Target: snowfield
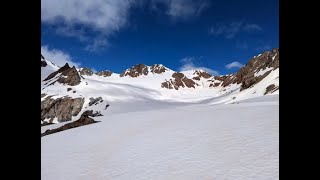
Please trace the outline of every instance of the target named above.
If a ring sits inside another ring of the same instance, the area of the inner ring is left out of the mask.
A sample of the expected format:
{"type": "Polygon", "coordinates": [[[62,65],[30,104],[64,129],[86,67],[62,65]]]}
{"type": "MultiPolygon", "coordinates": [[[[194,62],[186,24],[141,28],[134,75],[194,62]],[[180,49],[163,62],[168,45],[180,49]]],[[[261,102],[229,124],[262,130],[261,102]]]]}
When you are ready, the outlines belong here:
{"type": "MultiPolygon", "coordinates": [[[[120,101],[111,104],[104,116],[93,118],[101,122],[49,135],[41,138],[41,176],[42,180],[77,179],[117,179],[121,180],[148,179],[224,179],[279,179],[279,95],[275,94],[238,101],[235,99],[227,103],[214,98],[196,102],[178,102],[172,103],[155,100],[149,97],[141,101],[134,101],[130,102],[120,101]]],[[[244,95],[252,92],[254,88],[238,93],[238,99],[245,99],[244,95]]],[[[41,127],[42,131],[46,128],[51,128],[55,125],[41,127]]],[[[271,74],[270,80],[278,76],[271,74]]],[[[259,86],[265,88],[263,82],[259,86]]],[[[257,87],[257,93],[261,94],[257,87]]]]}

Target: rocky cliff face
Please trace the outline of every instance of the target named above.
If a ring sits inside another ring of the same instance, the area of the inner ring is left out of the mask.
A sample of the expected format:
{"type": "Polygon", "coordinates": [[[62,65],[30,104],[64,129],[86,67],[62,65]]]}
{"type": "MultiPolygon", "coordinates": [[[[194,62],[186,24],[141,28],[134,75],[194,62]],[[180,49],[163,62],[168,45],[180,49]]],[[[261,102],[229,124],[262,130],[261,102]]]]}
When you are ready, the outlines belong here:
{"type": "Polygon", "coordinates": [[[169,69],[164,66],[160,64],[155,64],[151,66],[149,66],[142,64],[137,64],[130,68],[125,70],[124,72],[120,74],[120,77],[128,76],[133,77],[138,77],[142,75],[155,74],[161,74],[167,71],[169,71],[169,69]]]}
{"type": "Polygon", "coordinates": [[[175,89],[177,90],[182,87],[194,88],[200,84],[195,83],[203,79],[207,79],[205,83],[202,83],[203,86],[211,88],[218,87],[226,87],[232,84],[241,84],[240,91],[249,88],[256,84],[270,74],[270,72],[278,68],[279,68],[279,49],[277,48],[270,51],[266,51],[259,55],[254,57],[243,67],[237,72],[233,74],[226,75],[220,76],[213,76],[206,72],[205,71],[197,70],[193,73],[193,77],[186,77],[182,72],[173,74],[174,79],[167,80],[167,81],[162,83],[161,86],[162,88],[175,89]]]}
{"type": "Polygon", "coordinates": [[[79,72],[80,72],[80,75],[85,75],[90,76],[94,73],[93,72],[90,68],[81,68],[79,72]]]}
{"type": "Polygon", "coordinates": [[[72,118],[72,116],[77,116],[78,114],[81,110],[83,106],[84,100],[84,98],[76,98],[72,99],[71,97],[63,97],[55,99],[54,100],[51,96],[47,96],[42,102],[41,100],[41,121],[45,121],[44,120],[49,118],[48,123],[52,123],[55,117],[56,118],[58,122],[70,121],[72,118]]]}
{"type": "Polygon", "coordinates": [[[47,82],[45,85],[52,85],[58,82],[62,84],[66,84],[72,86],[74,86],[80,84],[81,80],[83,77],[80,76],[77,70],[74,66],[71,69],[67,62],[66,64],[57,71],[50,74],[44,81],[48,81],[47,82]]]}
{"type": "Polygon", "coordinates": [[[108,71],[104,70],[106,71],[101,71],[96,73],[96,75],[104,77],[108,77],[112,75],[114,73],[110,71],[108,71]]]}
{"type": "Polygon", "coordinates": [[[47,64],[43,56],[42,55],[41,53],[41,67],[46,67],[47,65],[47,64]]]}
{"type": "Polygon", "coordinates": [[[177,72],[172,75],[173,79],[171,79],[167,81],[162,83],[161,86],[163,88],[172,89],[179,90],[177,89],[187,87],[190,88],[196,88],[194,87],[199,85],[193,81],[194,80],[188,78],[182,73],[177,73],[177,72]]]}
{"type": "Polygon", "coordinates": [[[169,71],[169,69],[160,64],[155,64],[150,67],[152,68],[150,68],[152,73],[156,74],[160,74],[166,72],[168,69],[169,71]]]}
{"type": "Polygon", "coordinates": [[[199,81],[202,77],[203,78],[207,79],[213,76],[208,73],[204,71],[197,70],[192,74],[195,75],[192,79],[199,81]]]}
{"type": "Polygon", "coordinates": [[[231,84],[241,84],[240,92],[241,90],[247,89],[251,87],[259,82],[271,73],[271,71],[275,70],[275,69],[279,68],[279,50],[280,49],[276,48],[271,51],[266,51],[259,55],[254,57],[243,67],[236,73],[228,75],[220,76],[215,76],[210,80],[207,82],[211,82],[210,87],[215,87],[220,86],[225,87],[230,85],[231,84]]]}
{"type": "Polygon", "coordinates": [[[91,124],[99,122],[100,121],[95,121],[95,120],[89,117],[89,116],[93,117],[95,116],[92,111],[85,111],[78,120],[74,121],[75,122],[68,123],[58,128],[53,129],[49,129],[45,131],[45,132],[41,134],[41,137],[44,136],[55,133],[70,129],[80,127],[82,126],[91,124]]]}
{"type": "Polygon", "coordinates": [[[126,70],[121,74],[120,73],[120,77],[128,76],[133,77],[137,77],[143,75],[147,75],[149,73],[148,68],[146,65],[142,64],[139,64],[135,65],[132,67],[126,70]]]}
{"type": "Polygon", "coordinates": [[[271,51],[266,51],[260,55],[257,56],[253,58],[243,67],[233,76],[236,77],[229,81],[231,82],[229,83],[235,83],[240,84],[241,82],[241,91],[250,87],[259,82],[264,78],[273,70],[279,67],[279,49],[274,49],[271,51]],[[256,75],[260,72],[264,72],[262,74],[258,75],[256,75]]]}

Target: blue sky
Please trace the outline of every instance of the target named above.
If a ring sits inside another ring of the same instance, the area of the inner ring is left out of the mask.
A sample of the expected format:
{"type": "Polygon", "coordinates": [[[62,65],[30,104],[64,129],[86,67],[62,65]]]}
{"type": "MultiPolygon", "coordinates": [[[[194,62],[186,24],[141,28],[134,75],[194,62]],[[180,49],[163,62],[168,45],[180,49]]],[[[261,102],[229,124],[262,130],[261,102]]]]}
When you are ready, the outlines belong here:
{"type": "Polygon", "coordinates": [[[41,26],[42,54],[47,58],[60,65],[68,62],[79,67],[90,67],[97,71],[108,69],[114,72],[120,73],[127,68],[139,63],[150,65],[157,63],[162,64],[176,71],[200,67],[204,68],[214,74],[225,74],[235,72],[252,57],[266,50],[279,47],[279,23],[278,0],[260,0],[141,0],[94,0],[90,1],[84,0],[70,0],[66,1],[50,0],[42,0],[41,7],[41,26]]]}

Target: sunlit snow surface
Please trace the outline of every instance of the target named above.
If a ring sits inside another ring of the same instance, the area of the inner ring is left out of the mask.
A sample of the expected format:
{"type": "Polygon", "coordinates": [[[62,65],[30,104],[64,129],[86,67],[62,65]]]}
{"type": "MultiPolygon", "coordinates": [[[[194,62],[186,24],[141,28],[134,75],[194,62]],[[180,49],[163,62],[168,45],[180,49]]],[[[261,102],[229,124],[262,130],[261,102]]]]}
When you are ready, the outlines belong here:
{"type": "MultiPolygon", "coordinates": [[[[268,86],[272,84],[279,87],[279,69],[275,69],[259,83],[240,92],[240,84],[232,84],[226,87],[208,88],[207,79],[201,78],[195,89],[182,88],[178,90],[161,88],[161,83],[171,78],[174,71],[170,70],[162,74],[150,74],[136,78],[122,77],[114,73],[111,77],[91,76],[83,76],[82,82],[76,86],[69,86],[56,83],[50,86],[45,85],[46,82],[41,82],[41,92],[53,96],[52,98],[67,96],[74,98],[85,97],[84,107],[78,115],[73,117],[72,121],[78,119],[83,111],[90,109],[100,111],[104,116],[93,118],[101,122],[52,134],[41,138],[41,176],[42,180],[77,179],[119,179],[123,180],[148,179],[179,179],[183,180],[194,179],[223,179],[279,179],[279,89],[270,95],[264,95],[268,86]],[[90,97],[102,97],[104,101],[96,106],[88,106],[90,97]],[[109,108],[104,110],[105,104],[110,104],[109,108]],[[67,88],[73,89],[67,92],[67,88]]],[[[48,67],[42,68],[42,80],[59,68],[50,63],[48,67]]],[[[42,134],[45,130],[59,127],[68,122],[40,127],[42,134]]],[[[182,72],[189,78],[195,77],[192,70],[182,72]]],[[[256,72],[256,76],[263,75],[267,70],[256,72]]]]}
{"type": "Polygon", "coordinates": [[[49,135],[41,138],[41,176],[42,180],[77,179],[165,179],[247,179],[279,179],[279,108],[278,95],[267,95],[262,97],[253,98],[231,104],[208,105],[207,101],[196,103],[172,103],[168,106],[157,101],[148,101],[148,103],[126,104],[126,102],[120,102],[109,109],[105,116],[94,118],[101,123],[98,123],[49,135]]]}

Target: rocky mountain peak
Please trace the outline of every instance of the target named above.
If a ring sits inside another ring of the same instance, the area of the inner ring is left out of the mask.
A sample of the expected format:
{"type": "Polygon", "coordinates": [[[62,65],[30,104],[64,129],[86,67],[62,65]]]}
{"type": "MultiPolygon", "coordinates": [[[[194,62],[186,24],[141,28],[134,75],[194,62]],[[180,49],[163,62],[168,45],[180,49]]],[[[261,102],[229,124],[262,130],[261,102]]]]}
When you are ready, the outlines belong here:
{"type": "Polygon", "coordinates": [[[113,72],[106,70],[98,72],[95,74],[99,76],[107,77],[111,76],[113,73],[113,72]]]}
{"type": "Polygon", "coordinates": [[[121,74],[120,73],[120,77],[128,76],[133,77],[137,77],[143,75],[147,75],[149,71],[148,70],[148,66],[147,66],[143,64],[138,64],[136,65],[135,65],[132,67],[126,70],[121,74]]]}
{"type": "Polygon", "coordinates": [[[47,61],[46,63],[45,59],[41,53],[41,67],[46,67],[47,65],[47,61]]]}
{"type": "Polygon", "coordinates": [[[92,76],[93,72],[90,68],[84,67],[86,68],[81,68],[79,72],[80,72],[80,75],[83,75],[92,76]]]}
{"type": "Polygon", "coordinates": [[[205,71],[201,70],[195,70],[195,72],[193,74],[198,76],[200,79],[202,77],[207,79],[213,76],[205,71]]]}
{"type": "Polygon", "coordinates": [[[65,64],[65,65],[58,70],[50,74],[44,81],[49,81],[45,84],[51,83],[48,85],[51,85],[57,82],[68,85],[73,86],[80,84],[82,78],[79,74],[77,70],[74,65],[71,69],[68,63],[65,64]]]}
{"type": "Polygon", "coordinates": [[[161,86],[162,88],[173,89],[178,90],[180,88],[185,88],[183,87],[191,88],[195,88],[195,86],[199,86],[200,85],[196,83],[191,79],[187,78],[183,73],[179,72],[176,72],[172,74],[173,79],[168,80],[162,83],[161,86]]]}
{"type": "Polygon", "coordinates": [[[241,83],[241,91],[250,87],[259,82],[265,77],[273,70],[278,68],[279,66],[279,48],[275,48],[271,50],[273,51],[266,51],[261,54],[257,55],[259,56],[254,56],[249,62],[236,73],[234,74],[234,78],[230,79],[230,77],[226,77],[223,83],[223,86],[226,86],[232,83],[236,83],[239,84],[241,83]],[[264,72],[263,74],[259,75],[256,74],[259,72],[264,72]]]}
{"type": "Polygon", "coordinates": [[[152,73],[156,74],[160,74],[167,71],[168,70],[170,70],[161,64],[155,64],[150,67],[152,68],[150,68],[152,73]]]}

